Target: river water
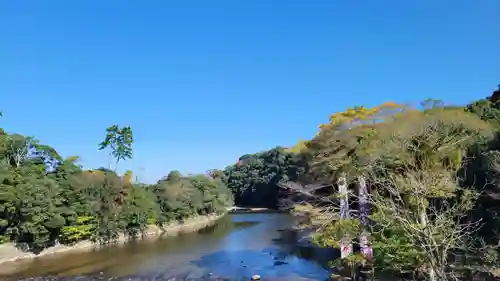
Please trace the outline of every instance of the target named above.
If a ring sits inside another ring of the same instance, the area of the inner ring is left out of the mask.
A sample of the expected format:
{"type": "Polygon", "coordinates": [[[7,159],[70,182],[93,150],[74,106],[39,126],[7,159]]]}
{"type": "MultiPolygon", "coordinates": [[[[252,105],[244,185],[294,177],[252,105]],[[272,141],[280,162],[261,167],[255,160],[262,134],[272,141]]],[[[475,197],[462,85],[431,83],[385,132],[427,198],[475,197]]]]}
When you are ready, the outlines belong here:
{"type": "Polygon", "coordinates": [[[137,278],[144,280],[166,280],[180,276],[184,279],[194,279],[206,276],[216,276],[233,280],[248,280],[254,274],[260,275],[263,279],[312,280],[325,280],[329,274],[324,268],[324,263],[314,250],[297,247],[294,243],[283,241],[280,230],[290,227],[294,220],[289,214],[271,213],[244,213],[227,215],[214,226],[201,230],[196,233],[182,234],[178,236],[140,241],[123,245],[111,246],[97,251],[59,254],[38,259],[22,261],[0,266],[0,280],[15,280],[28,277],[61,276],[65,277],[78,276],[95,276],[96,274],[105,279],[110,277],[137,278]]]}

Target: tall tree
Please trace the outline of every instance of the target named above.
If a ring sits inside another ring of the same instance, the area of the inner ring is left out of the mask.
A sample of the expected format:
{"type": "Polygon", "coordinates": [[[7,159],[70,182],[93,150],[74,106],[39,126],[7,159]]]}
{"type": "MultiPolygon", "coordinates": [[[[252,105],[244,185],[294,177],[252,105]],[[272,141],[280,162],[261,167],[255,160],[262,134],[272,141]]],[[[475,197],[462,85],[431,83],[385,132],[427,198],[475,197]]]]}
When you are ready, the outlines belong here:
{"type": "MultiPolygon", "coordinates": [[[[323,182],[332,184],[336,182],[339,188],[341,207],[341,218],[347,222],[351,221],[347,195],[347,188],[351,182],[356,183],[359,191],[360,219],[366,229],[368,221],[368,206],[366,197],[368,192],[366,180],[366,175],[372,164],[369,156],[376,147],[370,145],[370,137],[376,133],[376,124],[392,118],[403,111],[404,107],[392,102],[388,102],[379,106],[368,108],[364,106],[356,106],[330,116],[328,123],[320,126],[320,132],[310,141],[305,143],[305,147],[300,150],[310,162],[310,167],[313,177],[323,182]]],[[[343,258],[351,255],[350,238],[347,234],[341,244],[343,258]]],[[[360,235],[361,251],[370,256],[371,250],[366,242],[368,234],[365,232],[360,235]]]]}
{"type": "MultiPolygon", "coordinates": [[[[133,140],[133,132],[130,126],[119,127],[118,125],[112,125],[106,129],[106,134],[105,138],[99,145],[99,150],[102,150],[108,148],[110,149],[110,156],[115,159],[115,170],[120,160],[124,160],[131,159],[133,150],[132,148],[133,140]]],[[[108,168],[112,169],[110,166],[108,168]]]]}
{"type": "MultiPolygon", "coordinates": [[[[11,242],[24,249],[35,251],[39,251],[58,243],[74,243],[82,240],[93,239],[102,243],[114,243],[119,235],[126,234],[134,238],[150,225],[164,222],[163,218],[183,220],[189,216],[211,213],[223,213],[232,202],[230,191],[220,178],[213,179],[205,176],[184,177],[179,173],[171,173],[166,184],[153,189],[151,185],[132,182],[133,173],[128,170],[121,178],[113,170],[106,168],[91,170],[84,170],[77,163],[78,157],[62,158],[54,148],[39,142],[36,138],[17,134],[9,134],[0,127],[0,244],[11,242]]],[[[131,128],[114,126],[107,128],[105,140],[99,144],[99,149],[109,148],[111,156],[118,162],[132,157],[132,148],[133,136],[131,128]]]]}
{"type": "MultiPolygon", "coordinates": [[[[455,262],[450,256],[461,251],[477,254],[478,244],[474,237],[479,225],[478,219],[469,219],[476,199],[474,190],[461,188],[456,172],[462,166],[464,154],[472,144],[491,137],[491,126],[474,115],[466,112],[461,108],[430,107],[422,111],[409,110],[374,125],[373,129],[363,142],[354,142],[350,153],[342,154],[350,157],[348,167],[339,167],[339,175],[345,169],[353,169],[355,173],[361,173],[373,187],[371,195],[365,197],[374,208],[369,227],[371,242],[375,247],[374,256],[378,268],[397,271],[408,270],[420,272],[429,280],[450,280],[458,272],[449,265],[455,262]]],[[[338,220],[339,208],[329,208],[324,221],[318,221],[322,226],[315,240],[325,246],[338,246],[346,235],[352,237],[365,231],[368,226],[352,221],[348,223],[338,220]],[[332,217],[332,211],[338,214],[332,217]]],[[[325,158],[322,163],[317,163],[316,172],[331,169],[332,163],[324,160],[332,159],[332,154],[318,153],[312,158],[318,162],[325,158]]],[[[355,127],[337,134],[348,134],[354,133],[355,127]]],[[[331,178],[330,174],[325,174],[326,179],[331,178]]],[[[348,258],[348,263],[357,260],[348,258]]]]}

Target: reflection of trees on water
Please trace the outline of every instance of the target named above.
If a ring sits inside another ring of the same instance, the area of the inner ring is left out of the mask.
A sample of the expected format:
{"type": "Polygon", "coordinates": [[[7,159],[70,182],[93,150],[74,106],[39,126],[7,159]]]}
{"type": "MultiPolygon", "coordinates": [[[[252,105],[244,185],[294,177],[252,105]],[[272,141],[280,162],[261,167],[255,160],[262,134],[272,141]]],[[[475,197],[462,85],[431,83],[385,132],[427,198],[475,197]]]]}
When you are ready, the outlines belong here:
{"type": "MultiPolygon", "coordinates": [[[[229,215],[222,218],[215,224],[195,233],[182,233],[177,236],[138,242],[125,245],[121,247],[114,247],[94,253],[88,255],[88,260],[96,260],[97,268],[92,268],[91,272],[99,272],[103,271],[105,276],[113,276],[113,280],[170,280],[174,277],[176,281],[185,280],[195,281],[224,280],[249,280],[251,275],[258,274],[267,280],[324,280],[328,274],[320,265],[313,251],[297,247],[293,240],[271,242],[271,238],[280,237],[280,233],[275,231],[280,227],[287,228],[290,224],[288,216],[279,214],[245,214],[243,215],[229,215]]],[[[81,269],[75,274],[84,274],[89,271],[88,266],[81,262],[83,256],[78,256],[75,266],[81,269]]],[[[97,280],[92,277],[60,279],[85,281],[102,280],[99,274],[97,280]]],[[[63,266],[67,268],[72,264],[67,263],[63,266]]],[[[43,279],[39,280],[57,280],[57,279],[43,279]]]]}
{"type": "Polygon", "coordinates": [[[319,280],[324,280],[328,275],[327,271],[316,264],[295,258],[289,259],[287,254],[273,247],[256,250],[236,250],[230,251],[224,250],[206,255],[191,263],[197,267],[208,269],[215,275],[234,280],[242,279],[248,281],[251,275],[258,274],[269,280],[269,278],[286,277],[296,277],[300,279],[319,280]]]}
{"type": "MultiPolygon", "coordinates": [[[[309,247],[299,246],[297,242],[297,236],[294,232],[287,229],[279,229],[277,232],[279,233],[278,237],[272,240],[272,245],[276,246],[276,248],[270,248],[266,250],[273,256],[273,260],[277,263],[283,262],[292,257],[309,261],[326,268],[329,261],[338,257],[338,251],[333,249],[323,249],[316,247],[309,247]]],[[[218,237],[226,237],[227,234],[239,229],[243,230],[259,223],[259,221],[240,221],[240,222],[232,220],[230,216],[224,218],[217,224],[201,231],[202,233],[206,233],[218,237]]],[[[276,230],[271,227],[273,233],[276,230]]],[[[245,241],[241,241],[241,243],[245,243],[245,241]]],[[[258,233],[261,235],[264,233],[258,233]]]]}
{"type": "Polygon", "coordinates": [[[219,220],[216,224],[207,227],[198,231],[198,234],[204,235],[205,234],[218,238],[222,238],[226,236],[230,233],[235,230],[247,228],[255,225],[259,223],[255,221],[242,221],[240,222],[232,220],[231,216],[225,216],[219,220]]]}
{"type": "MultiPolygon", "coordinates": [[[[257,242],[257,246],[228,248],[224,250],[210,253],[196,260],[191,262],[195,267],[200,268],[209,269],[211,273],[234,280],[242,279],[247,280],[252,274],[258,274],[266,277],[266,280],[280,278],[280,280],[298,280],[302,279],[323,280],[328,274],[326,267],[328,261],[332,256],[331,250],[327,256],[324,251],[317,249],[298,246],[294,237],[289,235],[289,232],[284,230],[280,231],[277,239],[273,239],[271,245],[267,244],[266,248],[261,248],[257,242]]],[[[260,221],[247,221],[239,222],[229,220],[221,221],[218,225],[203,231],[210,231],[211,235],[226,237],[228,232],[235,232],[239,228],[244,231],[249,227],[253,226],[260,221]]],[[[271,225],[265,225],[254,233],[261,238],[269,243],[269,232],[267,228],[271,225]]],[[[247,236],[238,236],[239,243],[248,245],[251,241],[245,240],[250,238],[252,241],[259,240],[259,237],[247,236]]],[[[273,233],[276,233],[276,229],[271,227],[273,233]]]]}
{"type": "Polygon", "coordinates": [[[302,246],[297,243],[298,238],[296,234],[292,231],[288,230],[279,230],[280,234],[280,237],[276,239],[273,239],[273,243],[278,246],[280,250],[277,256],[280,260],[284,260],[291,257],[294,257],[302,259],[313,262],[319,265],[324,268],[328,268],[328,263],[336,258],[340,257],[339,249],[329,249],[321,248],[314,246],[302,246]]]}

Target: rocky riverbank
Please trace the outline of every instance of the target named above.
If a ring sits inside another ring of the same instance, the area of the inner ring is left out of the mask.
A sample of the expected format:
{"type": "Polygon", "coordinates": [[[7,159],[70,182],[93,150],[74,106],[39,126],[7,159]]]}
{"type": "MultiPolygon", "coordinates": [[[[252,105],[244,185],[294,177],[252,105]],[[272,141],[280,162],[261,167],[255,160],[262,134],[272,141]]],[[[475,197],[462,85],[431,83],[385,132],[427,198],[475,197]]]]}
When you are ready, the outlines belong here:
{"type": "MultiPolygon", "coordinates": [[[[72,245],[68,245],[58,244],[52,247],[48,248],[37,254],[31,252],[27,252],[20,249],[22,248],[10,243],[0,245],[0,264],[10,262],[27,259],[37,258],[54,254],[77,251],[89,251],[101,247],[99,244],[88,241],[82,241],[72,245]]],[[[165,236],[174,236],[180,233],[193,232],[197,231],[213,224],[224,215],[214,215],[200,216],[187,219],[182,223],[175,222],[160,228],[160,227],[152,225],[146,229],[141,238],[149,238],[165,236]]],[[[120,243],[126,243],[128,239],[125,235],[121,235],[117,242],[120,243]]]]}

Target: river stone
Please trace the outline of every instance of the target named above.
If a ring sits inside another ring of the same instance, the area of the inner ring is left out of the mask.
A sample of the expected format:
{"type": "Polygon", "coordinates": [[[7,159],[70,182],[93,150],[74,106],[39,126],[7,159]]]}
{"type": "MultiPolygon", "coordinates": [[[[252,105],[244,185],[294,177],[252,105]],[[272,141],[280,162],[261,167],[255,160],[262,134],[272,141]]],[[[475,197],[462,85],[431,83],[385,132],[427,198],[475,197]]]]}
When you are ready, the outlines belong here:
{"type": "Polygon", "coordinates": [[[256,281],[261,279],[261,276],[259,275],[253,275],[251,278],[251,280],[256,281]]]}

